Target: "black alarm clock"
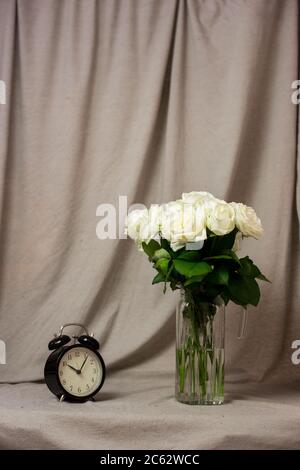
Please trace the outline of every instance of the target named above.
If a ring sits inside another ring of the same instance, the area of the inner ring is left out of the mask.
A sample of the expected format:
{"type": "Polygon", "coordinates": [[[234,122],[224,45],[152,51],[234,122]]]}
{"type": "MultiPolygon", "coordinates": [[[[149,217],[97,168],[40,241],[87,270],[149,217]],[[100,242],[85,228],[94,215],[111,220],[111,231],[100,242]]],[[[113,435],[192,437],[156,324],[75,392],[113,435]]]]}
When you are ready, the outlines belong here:
{"type": "Polygon", "coordinates": [[[62,401],[64,400],[76,402],[83,402],[93,398],[103,386],[105,378],[105,364],[103,359],[98,350],[100,346],[98,342],[93,336],[89,334],[84,326],[80,324],[75,323],[73,324],[66,324],[62,326],[58,335],[55,335],[48,345],[49,350],[53,351],[47,359],[44,370],[44,375],[45,381],[50,391],[62,401]],[[70,346],[71,338],[63,333],[64,328],[74,326],[78,327],[86,333],[80,336],[72,335],[74,342],[70,346]]]}

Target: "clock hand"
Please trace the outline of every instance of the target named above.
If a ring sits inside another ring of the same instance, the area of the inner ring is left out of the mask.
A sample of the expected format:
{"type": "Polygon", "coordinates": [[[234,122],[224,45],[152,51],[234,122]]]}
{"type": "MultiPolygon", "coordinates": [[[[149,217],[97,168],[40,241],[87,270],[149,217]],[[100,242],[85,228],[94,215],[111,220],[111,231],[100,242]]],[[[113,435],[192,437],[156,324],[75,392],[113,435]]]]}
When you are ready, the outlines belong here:
{"type": "Polygon", "coordinates": [[[80,373],[83,368],[88,358],[88,355],[86,355],[86,357],[80,369],[80,373]]]}
{"type": "Polygon", "coordinates": [[[69,364],[66,365],[73,370],[78,374],[80,374],[81,370],[79,370],[75,368],[69,364]]]}

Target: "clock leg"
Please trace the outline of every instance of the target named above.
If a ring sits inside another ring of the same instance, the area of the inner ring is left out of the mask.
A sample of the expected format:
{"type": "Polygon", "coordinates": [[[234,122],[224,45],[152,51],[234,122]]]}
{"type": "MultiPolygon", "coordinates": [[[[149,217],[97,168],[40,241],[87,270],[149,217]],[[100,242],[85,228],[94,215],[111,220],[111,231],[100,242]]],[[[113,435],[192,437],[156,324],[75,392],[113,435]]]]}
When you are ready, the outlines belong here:
{"type": "Polygon", "coordinates": [[[65,398],[65,396],[66,395],[62,394],[59,400],[61,402],[63,402],[65,398]]]}

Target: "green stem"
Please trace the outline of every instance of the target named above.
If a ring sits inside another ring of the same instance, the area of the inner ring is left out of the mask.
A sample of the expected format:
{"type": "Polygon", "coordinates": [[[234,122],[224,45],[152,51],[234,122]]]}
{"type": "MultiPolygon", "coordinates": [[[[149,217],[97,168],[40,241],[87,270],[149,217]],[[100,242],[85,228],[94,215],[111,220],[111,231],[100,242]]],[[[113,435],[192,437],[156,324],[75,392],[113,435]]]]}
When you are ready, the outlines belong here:
{"type": "Polygon", "coordinates": [[[191,396],[193,400],[198,399],[204,402],[217,399],[224,394],[224,359],[222,350],[219,351],[215,350],[214,339],[214,312],[211,307],[194,299],[192,293],[188,292],[186,306],[183,314],[186,321],[186,333],[184,344],[177,351],[177,364],[179,393],[191,396]]]}

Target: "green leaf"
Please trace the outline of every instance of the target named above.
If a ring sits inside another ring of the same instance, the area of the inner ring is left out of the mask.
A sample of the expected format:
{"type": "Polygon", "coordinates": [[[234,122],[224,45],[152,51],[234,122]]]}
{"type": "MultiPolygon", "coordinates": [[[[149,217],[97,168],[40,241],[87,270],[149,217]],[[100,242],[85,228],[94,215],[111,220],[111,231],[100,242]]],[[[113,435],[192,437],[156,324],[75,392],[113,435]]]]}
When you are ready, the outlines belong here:
{"type": "Polygon", "coordinates": [[[267,282],[270,282],[260,271],[259,269],[248,256],[245,257],[240,259],[241,268],[240,271],[242,275],[247,276],[252,278],[256,278],[267,282]]]}
{"type": "Polygon", "coordinates": [[[203,258],[203,261],[207,261],[220,260],[231,260],[232,262],[233,258],[231,256],[227,255],[215,255],[217,256],[212,256],[203,258]]]}
{"type": "Polygon", "coordinates": [[[239,231],[235,228],[233,231],[223,236],[219,237],[218,238],[217,249],[220,250],[224,250],[229,249],[230,251],[234,244],[236,236],[236,233],[239,231]]]}
{"type": "Polygon", "coordinates": [[[160,258],[156,263],[155,266],[158,271],[164,275],[166,275],[168,271],[168,269],[169,259],[164,258],[160,258]]]}
{"type": "Polygon", "coordinates": [[[271,283],[271,281],[266,278],[261,272],[258,276],[256,276],[257,279],[265,281],[271,283]]]}
{"type": "Polygon", "coordinates": [[[239,259],[233,251],[229,250],[223,250],[223,252],[218,255],[203,258],[203,261],[206,261],[214,264],[214,262],[228,263],[234,264],[235,268],[236,267],[240,266],[240,262],[239,259]]]}
{"type": "Polygon", "coordinates": [[[211,302],[219,295],[222,289],[222,286],[221,286],[206,284],[204,288],[204,290],[205,296],[209,298],[211,302]]]}
{"type": "Polygon", "coordinates": [[[160,273],[159,273],[153,278],[152,283],[152,285],[162,282],[164,282],[164,280],[165,280],[163,275],[160,273]]]}
{"type": "Polygon", "coordinates": [[[171,263],[169,263],[168,271],[166,277],[166,279],[164,280],[169,281],[171,273],[172,273],[174,266],[172,261],[171,263]]]}
{"type": "Polygon", "coordinates": [[[172,251],[172,250],[170,246],[170,242],[167,240],[162,238],[161,241],[161,247],[165,249],[165,250],[169,252],[172,251]]]}
{"type": "Polygon", "coordinates": [[[236,227],[232,232],[223,236],[218,236],[211,233],[210,232],[209,237],[206,242],[207,254],[211,256],[214,256],[219,254],[224,250],[231,250],[234,244],[236,236],[237,231],[236,227]]]}
{"type": "Polygon", "coordinates": [[[207,275],[203,275],[201,276],[194,276],[189,279],[188,280],[184,282],[184,286],[186,286],[196,283],[200,283],[206,276],[207,275]]]}
{"type": "Polygon", "coordinates": [[[212,273],[209,274],[206,278],[206,282],[207,282],[211,284],[224,285],[228,285],[229,275],[229,273],[226,267],[221,265],[215,268],[212,273]]]}
{"type": "Polygon", "coordinates": [[[240,265],[240,261],[238,257],[234,251],[228,249],[224,249],[226,250],[223,250],[221,254],[223,255],[227,255],[231,257],[236,263],[240,265]]]}
{"type": "Polygon", "coordinates": [[[209,264],[202,261],[200,262],[195,262],[177,259],[175,259],[174,264],[176,271],[187,278],[190,278],[196,276],[200,276],[205,275],[211,272],[212,270],[211,266],[209,264]]]}
{"type": "Polygon", "coordinates": [[[221,293],[222,294],[220,294],[224,301],[225,305],[227,305],[230,299],[230,295],[227,288],[224,288],[221,293]]]}
{"type": "Polygon", "coordinates": [[[168,282],[173,269],[173,263],[170,263],[170,265],[168,269],[168,271],[165,278],[165,282],[163,291],[164,293],[166,292],[167,282],[168,282]]]}
{"type": "Polygon", "coordinates": [[[240,262],[241,266],[240,271],[242,275],[254,278],[258,276],[260,273],[259,269],[254,264],[252,260],[247,256],[245,257],[240,259],[240,262]]]}
{"type": "Polygon", "coordinates": [[[190,251],[184,251],[179,255],[177,259],[185,260],[190,261],[194,261],[199,260],[199,251],[192,250],[190,251]]]}
{"type": "Polygon", "coordinates": [[[161,248],[155,251],[153,256],[153,260],[156,261],[159,259],[164,258],[170,259],[171,257],[168,251],[167,251],[163,248],[161,248]]]}
{"type": "Polygon", "coordinates": [[[251,277],[257,278],[261,273],[260,272],[259,268],[250,260],[252,264],[251,265],[251,277]]]}
{"type": "Polygon", "coordinates": [[[160,249],[160,245],[156,240],[152,239],[148,244],[144,242],[142,243],[142,247],[145,253],[152,259],[154,255],[155,251],[160,249]]]}
{"type": "Polygon", "coordinates": [[[185,250],[185,248],[181,248],[180,250],[175,251],[171,248],[170,243],[168,240],[162,238],[161,241],[161,248],[165,249],[170,255],[171,257],[175,259],[176,258],[185,250]]]}
{"type": "Polygon", "coordinates": [[[231,300],[238,304],[243,305],[251,304],[255,306],[258,304],[260,297],[260,290],[258,285],[255,279],[247,277],[242,276],[234,272],[230,277],[228,285],[228,288],[231,300]]]}

